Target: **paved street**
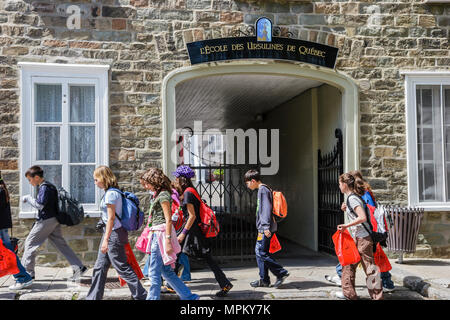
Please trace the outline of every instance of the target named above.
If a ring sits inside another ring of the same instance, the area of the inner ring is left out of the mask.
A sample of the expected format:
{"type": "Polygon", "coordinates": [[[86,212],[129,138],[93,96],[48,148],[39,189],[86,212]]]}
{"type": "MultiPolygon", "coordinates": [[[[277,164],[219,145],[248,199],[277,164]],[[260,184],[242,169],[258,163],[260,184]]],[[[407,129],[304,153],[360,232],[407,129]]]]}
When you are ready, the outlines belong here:
{"type": "MultiPolygon", "coordinates": [[[[225,299],[265,300],[279,299],[284,300],[300,299],[313,300],[336,300],[333,294],[339,288],[326,281],[324,277],[327,274],[333,274],[336,260],[329,256],[317,254],[294,258],[284,258],[279,260],[289,271],[291,275],[279,289],[269,288],[252,288],[248,284],[259,276],[256,265],[236,268],[223,268],[226,274],[235,286],[225,299]]],[[[66,280],[70,273],[70,268],[59,268],[37,267],[36,279],[32,287],[21,291],[16,294],[9,291],[8,286],[14,282],[12,276],[0,278],[0,299],[9,300],[15,299],[22,300],[80,300],[84,299],[89,288],[91,268],[79,284],[70,282],[66,280]]],[[[192,291],[200,295],[202,300],[216,299],[214,293],[219,289],[211,271],[204,269],[192,271],[192,281],[187,284],[192,291]]],[[[120,288],[115,271],[111,268],[108,275],[107,287],[104,298],[106,300],[124,300],[131,299],[127,286],[120,288]]],[[[396,283],[396,292],[384,294],[386,300],[421,300],[428,299],[417,292],[404,287],[401,283],[396,283]]],[[[356,283],[358,295],[363,299],[369,299],[365,284],[363,271],[360,267],[357,272],[357,279],[356,283]]],[[[175,294],[163,294],[161,299],[178,299],[175,294]]]]}

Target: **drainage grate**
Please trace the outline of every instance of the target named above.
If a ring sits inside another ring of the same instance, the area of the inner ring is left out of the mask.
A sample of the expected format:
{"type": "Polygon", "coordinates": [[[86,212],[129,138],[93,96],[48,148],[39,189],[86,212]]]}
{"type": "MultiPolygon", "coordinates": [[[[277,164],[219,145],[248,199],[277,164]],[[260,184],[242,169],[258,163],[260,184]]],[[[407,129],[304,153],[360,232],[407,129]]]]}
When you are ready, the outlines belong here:
{"type": "MultiPolygon", "coordinates": [[[[105,288],[110,289],[118,289],[122,288],[120,285],[120,283],[118,277],[108,277],[106,280],[105,284],[105,288]]],[[[92,282],[91,279],[92,278],[84,278],[86,279],[81,279],[79,285],[85,287],[90,287],[92,282]]]]}

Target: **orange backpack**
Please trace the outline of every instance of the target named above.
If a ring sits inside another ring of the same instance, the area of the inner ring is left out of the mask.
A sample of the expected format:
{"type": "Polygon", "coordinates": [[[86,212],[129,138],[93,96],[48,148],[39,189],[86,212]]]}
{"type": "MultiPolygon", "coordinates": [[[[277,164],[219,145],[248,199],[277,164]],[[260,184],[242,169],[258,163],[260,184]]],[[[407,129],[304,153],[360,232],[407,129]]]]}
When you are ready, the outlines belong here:
{"type": "Polygon", "coordinates": [[[266,186],[272,193],[273,197],[273,214],[279,218],[278,220],[284,219],[287,215],[287,202],[282,192],[280,191],[274,191],[268,186],[264,184],[262,185],[266,186]]]}

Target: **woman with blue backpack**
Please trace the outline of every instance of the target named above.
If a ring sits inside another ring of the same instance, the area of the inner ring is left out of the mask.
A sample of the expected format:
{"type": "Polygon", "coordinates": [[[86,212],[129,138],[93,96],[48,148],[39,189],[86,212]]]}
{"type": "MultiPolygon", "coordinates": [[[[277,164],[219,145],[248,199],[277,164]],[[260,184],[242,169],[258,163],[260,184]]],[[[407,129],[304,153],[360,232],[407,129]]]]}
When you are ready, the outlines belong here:
{"type": "Polygon", "coordinates": [[[96,186],[106,191],[100,203],[101,215],[101,220],[97,226],[98,229],[102,229],[103,235],[93,271],[92,284],[85,300],[101,300],[103,297],[108,268],[112,265],[122,279],[127,283],[134,300],[145,300],[147,293],[138,278],[132,267],[127,261],[125,246],[128,242],[128,232],[122,225],[120,221],[123,212],[122,203],[122,198],[117,179],[109,167],[105,166],[98,166],[93,173],[94,182],[96,186]]]}

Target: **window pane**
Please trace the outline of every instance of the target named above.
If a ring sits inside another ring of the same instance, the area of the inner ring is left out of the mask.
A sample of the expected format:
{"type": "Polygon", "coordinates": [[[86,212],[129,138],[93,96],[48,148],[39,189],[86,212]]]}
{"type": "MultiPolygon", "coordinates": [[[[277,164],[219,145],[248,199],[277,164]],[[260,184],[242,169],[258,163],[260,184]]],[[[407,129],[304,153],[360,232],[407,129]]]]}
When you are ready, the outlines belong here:
{"type": "Polygon", "coordinates": [[[96,166],[70,166],[70,192],[72,196],[82,203],[95,203],[95,187],[93,179],[93,173],[96,166]]]}
{"type": "Polygon", "coordinates": [[[443,86],[443,103],[445,110],[445,124],[450,125],[450,86],[443,86]]]}
{"type": "Polygon", "coordinates": [[[41,165],[37,164],[43,169],[44,173],[44,176],[45,180],[53,184],[57,187],[61,187],[62,185],[62,166],[60,165],[41,165]]]}
{"type": "Polygon", "coordinates": [[[95,162],[95,126],[71,126],[70,131],[70,136],[71,138],[70,143],[71,149],[70,154],[71,154],[70,158],[72,163],[91,163],[95,162]]]}
{"type": "Polygon", "coordinates": [[[91,86],[70,86],[70,122],[95,122],[95,87],[91,86]]]}
{"type": "Polygon", "coordinates": [[[450,190],[449,186],[450,178],[450,86],[443,86],[443,100],[445,125],[444,130],[445,128],[445,149],[446,165],[447,189],[446,200],[450,202],[450,190]]]}
{"type": "Polygon", "coordinates": [[[444,201],[444,174],[443,150],[442,121],[441,90],[441,86],[437,85],[433,86],[417,86],[417,142],[419,175],[419,197],[420,201],[444,201]]]}
{"type": "Polygon", "coordinates": [[[54,85],[40,84],[36,84],[36,97],[35,120],[37,122],[62,122],[62,87],[60,84],[54,85]]]}
{"type": "MultiPolygon", "coordinates": [[[[430,89],[423,89],[422,91],[421,112],[422,120],[422,124],[433,124],[433,110],[432,105],[433,107],[432,100],[432,90],[430,89]]],[[[437,111],[439,110],[434,110],[437,111]]]]}
{"type": "Polygon", "coordinates": [[[37,160],[60,160],[60,127],[37,127],[36,134],[36,144],[37,160]]]}

